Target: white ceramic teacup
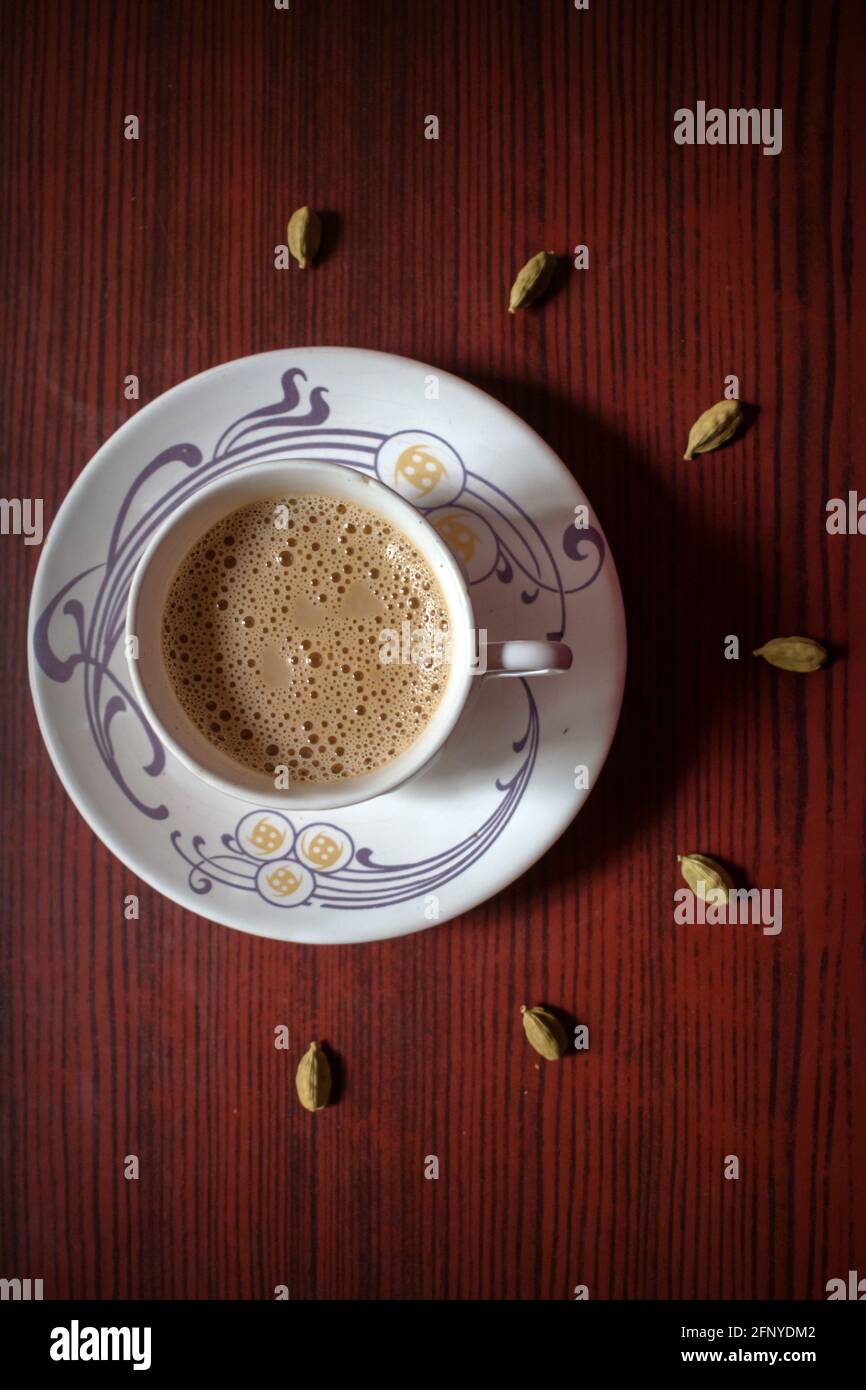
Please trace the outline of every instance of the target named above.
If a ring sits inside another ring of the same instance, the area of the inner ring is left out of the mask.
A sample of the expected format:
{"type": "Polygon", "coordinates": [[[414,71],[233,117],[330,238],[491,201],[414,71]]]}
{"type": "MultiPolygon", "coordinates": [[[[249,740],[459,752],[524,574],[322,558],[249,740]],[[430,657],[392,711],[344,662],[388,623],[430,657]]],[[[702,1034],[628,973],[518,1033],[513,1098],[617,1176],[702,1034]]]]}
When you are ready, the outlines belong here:
{"type": "MultiPolygon", "coordinates": [[[[387,793],[419,772],[443,746],[464,708],[478,666],[474,615],[468,589],[458,564],[437,532],[419,511],[384,484],[351,467],[325,462],[288,459],[247,465],[200,489],[163,523],[144,550],[133,577],[128,601],[126,631],[131,683],[142,712],[168,750],[201,779],[227,794],[270,808],[323,810],[345,806],[387,793]],[[318,493],[354,502],[377,513],[409,538],[438,578],[452,623],[446,686],[431,718],[416,742],[384,766],[341,782],[276,786],[274,776],[247,768],[210,742],[185,713],[175,694],[163,659],[161,633],[164,607],[172,581],[188,552],[217,521],[249,503],[293,493],[318,493]]],[[[572,654],[565,644],[545,641],[512,641],[486,645],[486,675],[534,675],[569,669],[572,654]]]]}

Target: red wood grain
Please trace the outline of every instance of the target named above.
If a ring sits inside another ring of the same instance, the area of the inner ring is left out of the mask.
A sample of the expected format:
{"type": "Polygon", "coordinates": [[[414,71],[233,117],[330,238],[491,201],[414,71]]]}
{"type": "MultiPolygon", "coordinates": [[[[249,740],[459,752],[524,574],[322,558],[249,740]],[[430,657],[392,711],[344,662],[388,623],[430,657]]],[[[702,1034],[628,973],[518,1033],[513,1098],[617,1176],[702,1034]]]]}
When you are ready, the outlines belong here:
{"type": "Polygon", "coordinates": [[[38,733],[26,685],[25,619],[37,549],[0,536],[6,635],[2,680],[2,1275],[45,1278],[45,1297],[269,1298],[284,1283],[294,1298],[569,1298],[582,1282],[594,1298],[825,1297],[826,1280],[866,1266],[866,978],[864,860],[866,538],[827,536],[824,503],[866,483],[864,468],[864,8],[855,0],[572,5],[566,0],[295,0],[286,14],[265,1],[0,3],[0,296],[0,492],[44,499],[48,519],[96,447],[138,407],[123,398],[123,377],[140,376],[143,402],[204,367],[258,350],[317,342],[383,348],[457,371],[522,414],[573,468],[601,517],[622,576],[630,634],[630,676],[620,731],[603,778],[578,822],[534,871],[470,916],[402,941],[321,951],[248,938],[182,912],[136,879],[95,840],[63,793],[38,733]],[[745,883],[784,890],[783,931],[675,926],[676,855],[692,848],[726,859],[745,883]],[[783,108],[783,151],[674,145],[673,111],[696,103],[783,108]],[[732,372],[757,417],[736,443],[699,461],[680,460],[689,426],[732,372]],[[554,1067],[538,1062],[521,1037],[519,1004],[543,1000],[590,1024],[591,1049],[554,1067]],[[590,247],[588,271],[564,269],[544,308],[509,319],[506,292],[519,265],[542,246],[567,257],[578,242],[590,247]],[[291,1084],[298,1051],[317,1035],[342,1059],[340,1103],[314,1118],[299,1110],[291,1084]],[[747,654],[767,637],[800,630],[828,640],[841,655],[829,671],[802,679],[780,675],[747,654]],[[306,201],[328,214],[322,263],[304,276],[273,268],[289,212],[306,201]],[[141,921],[123,920],[127,892],[141,896],[141,921]],[[740,1180],[722,1180],[724,1155],[740,1156],[740,1180]],[[740,635],[742,659],[723,659],[725,635],[740,635]],[[122,1177],[128,1153],[141,1156],[140,1181],[122,1177]],[[122,139],[128,113],[142,123],[138,142],[122,139]],[[424,140],[426,115],[439,116],[440,140],[424,140]],[[428,1154],[440,1157],[439,1181],[423,1178],[428,1154]],[[274,1050],[279,1022],[299,1047],[274,1050]]]}

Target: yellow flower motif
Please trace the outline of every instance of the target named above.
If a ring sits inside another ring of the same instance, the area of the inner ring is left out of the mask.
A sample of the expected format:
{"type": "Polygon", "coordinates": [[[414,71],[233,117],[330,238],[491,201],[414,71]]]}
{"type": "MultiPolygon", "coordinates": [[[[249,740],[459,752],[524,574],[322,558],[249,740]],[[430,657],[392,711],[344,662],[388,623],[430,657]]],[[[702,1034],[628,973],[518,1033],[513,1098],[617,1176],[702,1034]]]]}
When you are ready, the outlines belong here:
{"type": "Polygon", "coordinates": [[[282,845],[285,839],[285,831],[281,831],[269,822],[266,816],[256,823],[250,834],[249,838],[252,844],[263,853],[271,854],[277,851],[282,845]]]}
{"type": "Polygon", "coordinates": [[[282,864],[275,868],[265,875],[265,880],[273,892],[282,897],[288,896],[297,890],[301,883],[301,877],[293,872],[287,865],[282,864]]]}
{"type": "Polygon", "coordinates": [[[399,455],[395,469],[395,482],[401,478],[425,495],[430,493],[447,471],[440,460],[427,446],[418,445],[407,448],[399,455]]]}
{"type": "Polygon", "coordinates": [[[337,862],[343,850],[342,843],[337,842],[323,832],[318,832],[309,842],[305,836],[300,839],[300,848],[304,856],[321,869],[327,869],[337,862]]]}
{"type": "Polygon", "coordinates": [[[434,526],[448,546],[462,558],[467,565],[471,562],[478,539],[477,535],[467,523],[457,514],[449,514],[435,521],[434,526]]]}

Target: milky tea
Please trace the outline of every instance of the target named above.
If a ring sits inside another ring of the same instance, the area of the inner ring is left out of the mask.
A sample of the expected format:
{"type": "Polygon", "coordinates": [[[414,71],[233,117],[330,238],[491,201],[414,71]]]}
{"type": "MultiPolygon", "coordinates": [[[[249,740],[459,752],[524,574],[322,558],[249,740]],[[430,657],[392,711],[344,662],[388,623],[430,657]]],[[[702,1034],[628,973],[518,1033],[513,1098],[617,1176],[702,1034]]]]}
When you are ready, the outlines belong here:
{"type": "Polygon", "coordinates": [[[185,557],[171,585],[162,620],[163,655],[174,691],[186,714],[207,739],[246,767],[271,774],[288,767],[289,783],[332,784],[385,766],[415,743],[435,711],[447,682],[448,669],[429,656],[419,661],[380,659],[389,649],[385,634],[406,629],[448,636],[448,610],[439,584],[427,561],[400,530],[366,507],[321,494],[287,494],[243,506],[213,526],[185,557]]]}

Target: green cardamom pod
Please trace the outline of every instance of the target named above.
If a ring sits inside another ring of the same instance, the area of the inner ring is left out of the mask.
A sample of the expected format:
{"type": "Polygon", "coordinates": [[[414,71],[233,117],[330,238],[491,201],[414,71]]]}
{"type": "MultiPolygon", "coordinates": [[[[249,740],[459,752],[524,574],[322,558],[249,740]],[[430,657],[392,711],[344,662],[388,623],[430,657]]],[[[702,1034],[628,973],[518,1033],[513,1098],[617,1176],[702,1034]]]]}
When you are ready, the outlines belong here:
{"type": "Polygon", "coordinates": [[[565,1052],[568,1044],[565,1031],[559,1020],[550,1012],[539,1006],[528,1008],[524,1004],[521,1008],[524,1031],[527,1039],[534,1050],[547,1060],[558,1060],[565,1052]]]}
{"type": "Polygon", "coordinates": [[[682,458],[689,461],[695,454],[707,452],[715,449],[730,439],[739,427],[743,419],[742,409],[739,400],[725,400],[717,403],[701,414],[690,430],[686,451],[682,458]]]}
{"type": "Polygon", "coordinates": [[[728,893],[734,887],[733,880],[723,866],[707,856],[695,853],[678,856],[682,877],[697,897],[708,902],[727,902],[728,893]]]}
{"type": "Polygon", "coordinates": [[[293,213],[288,223],[287,240],[290,253],[298,262],[301,269],[305,269],[318,253],[321,241],[321,222],[316,213],[306,205],[293,213]]]}
{"type": "Polygon", "coordinates": [[[510,292],[509,310],[510,314],[540,298],[550,284],[557,262],[556,256],[551,252],[542,251],[528,261],[519,272],[510,292]]]}
{"type": "Polygon", "coordinates": [[[326,1056],[313,1041],[299,1063],[296,1076],[296,1088],[301,1104],[309,1111],[321,1110],[327,1106],[330,1095],[332,1081],[330,1067],[326,1056]]]}
{"type": "Polygon", "coordinates": [[[816,671],[824,665],[828,658],[828,651],[817,642],[805,637],[794,636],[773,639],[753,651],[753,655],[760,655],[771,665],[783,670],[803,673],[816,671]]]}

